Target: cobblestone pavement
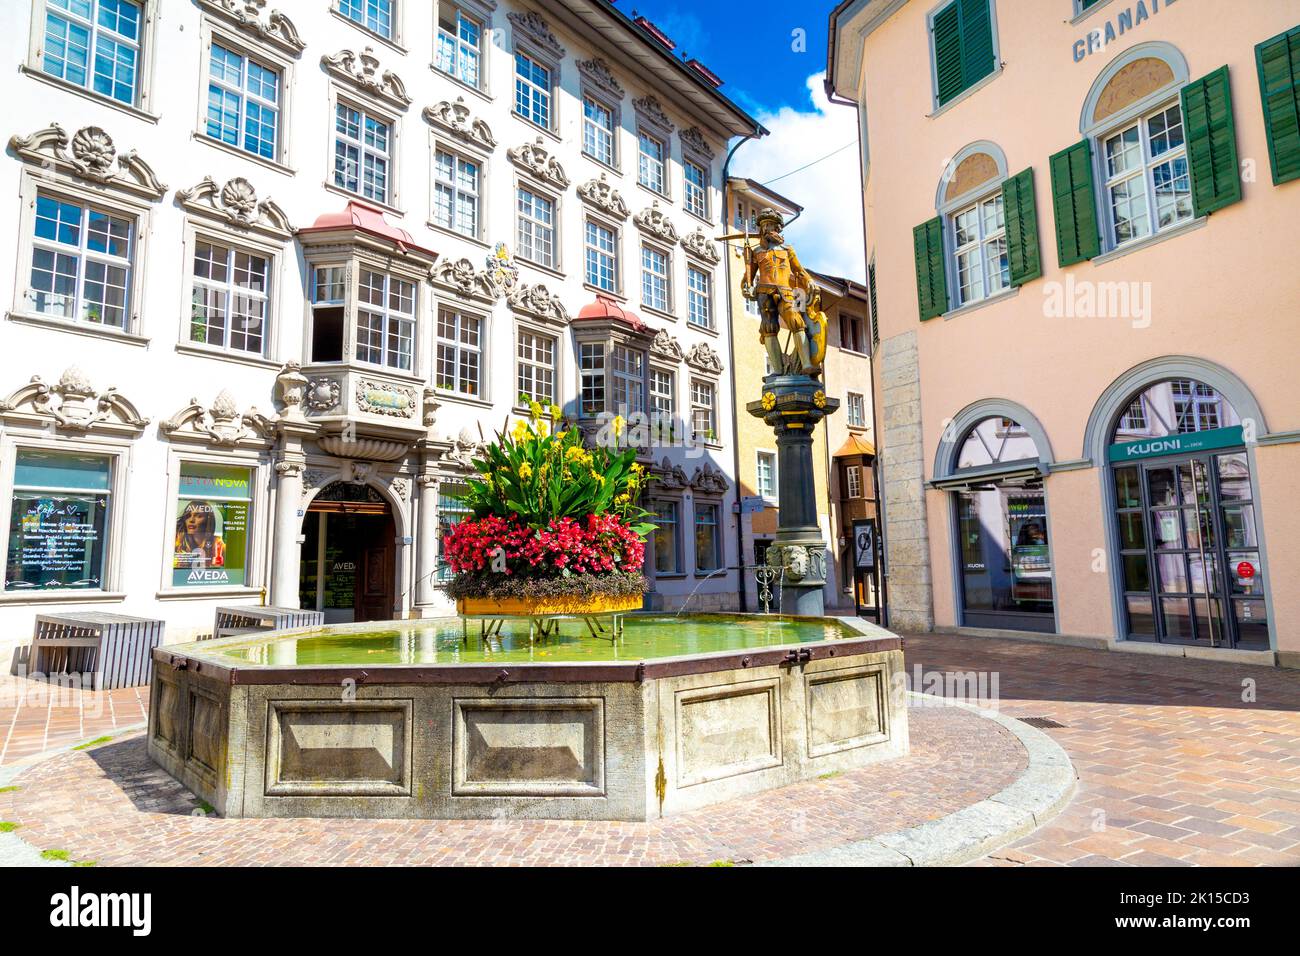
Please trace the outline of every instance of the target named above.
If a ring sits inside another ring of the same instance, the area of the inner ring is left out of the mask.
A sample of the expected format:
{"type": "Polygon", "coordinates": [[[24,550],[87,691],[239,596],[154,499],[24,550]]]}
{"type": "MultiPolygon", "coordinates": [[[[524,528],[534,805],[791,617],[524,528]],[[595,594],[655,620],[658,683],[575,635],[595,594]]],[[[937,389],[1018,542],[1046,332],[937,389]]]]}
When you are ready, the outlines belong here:
{"type": "Polygon", "coordinates": [[[147,718],[147,687],[117,689],[110,691],[87,691],[4,674],[0,678],[0,768],[22,763],[43,753],[93,738],[114,734],[122,729],[143,723],[147,718]]]}
{"type": "Polygon", "coordinates": [[[649,823],[542,821],[256,820],[195,816],[196,799],[148,760],[141,731],[92,749],[61,754],[24,772],[14,781],[19,789],[0,794],[0,819],[20,823],[17,833],[34,848],[67,850],[71,859],[106,865],[328,865],[485,864],[662,865],[774,859],[823,849],[920,824],[984,799],[1012,782],[1026,765],[1025,749],[1003,727],[958,708],[921,706],[910,710],[912,753],[896,761],[796,785],[649,823]]]}
{"type": "Polygon", "coordinates": [[[1300,865],[1300,672],[1130,653],[1105,652],[1022,641],[943,635],[908,635],[904,650],[909,669],[997,674],[1001,713],[1015,717],[1046,717],[1065,726],[1043,728],[1066,749],[1080,777],[1076,796],[1059,816],[1025,838],[979,862],[988,865],[1300,865]]]}

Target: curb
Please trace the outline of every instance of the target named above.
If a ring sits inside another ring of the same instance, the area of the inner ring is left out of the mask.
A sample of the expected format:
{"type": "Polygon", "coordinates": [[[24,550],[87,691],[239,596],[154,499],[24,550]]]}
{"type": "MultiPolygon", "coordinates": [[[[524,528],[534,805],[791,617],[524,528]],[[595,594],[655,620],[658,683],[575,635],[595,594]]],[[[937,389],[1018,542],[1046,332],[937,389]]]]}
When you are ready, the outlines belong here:
{"type": "Polygon", "coordinates": [[[765,866],[956,866],[980,858],[1024,836],[1058,814],[1074,795],[1077,775],[1065,750],[1049,735],[1018,720],[977,705],[909,692],[909,697],[926,700],[926,706],[942,705],[965,708],[1002,726],[1016,737],[1028,754],[1028,766],[1014,782],[984,800],[934,821],[854,843],[759,864],[765,866]]]}

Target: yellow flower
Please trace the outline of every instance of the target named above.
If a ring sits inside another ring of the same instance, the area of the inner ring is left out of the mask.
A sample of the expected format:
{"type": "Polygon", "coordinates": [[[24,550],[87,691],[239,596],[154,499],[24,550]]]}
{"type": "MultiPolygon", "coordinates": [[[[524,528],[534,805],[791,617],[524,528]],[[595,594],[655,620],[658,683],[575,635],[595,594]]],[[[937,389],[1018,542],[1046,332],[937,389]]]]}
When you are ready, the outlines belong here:
{"type": "Polygon", "coordinates": [[[537,401],[531,401],[529,405],[531,418],[535,420],[541,417],[542,407],[537,401]]]}
{"type": "Polygon", "coordinates": [[[616,504],[625,504],[630,502],[631,498],[628,493],[624,493],[616,496],[615,501],[616,504]]]}
{"type": "Polygon", "coordinates": [[[551,418],[559,420],[563,414],[562,409],[558,406],[552,403],[549,407],[549,413],[551,418]]]}
{"type": "Polygon", "coordinates": [[[633,463],[630,469],[633,474],[639,476],[644,474],[645,470],[644,466],[638,463],[633,463]]]}
{"type": "Polygon", "coordinates": [[[533,470],[532,465],[528,462],[525,461],[520,464],[518,468],[518,474],[521,479],[527,480],[532,477],[533,470]]]}
{"type": "Polygon", "coordinates": [[[556,439],[561,441],[565,438],[567,434],[567,430],[563,430],[556,432],[555,437],[556,439]]]}
{"type": "Polygon", "coordinates": [[[776,402],[776,398],[774,392],[765,392],[762,397],[762,406],[765,411],[769,411],[773,409],[776,402]]]}
{"type": "Polygon", "coordinates": [[[534,427],[537,435],[544,437],[549,434],[549,426],[547,422],[543,421],[538,421],[534,427]]]}
{"type": "Polygon", "coordinates": [[[620,415],[616,415],[611,422],[612,429],[615,436],[621,435],[625,427],[625,419],[620,415]]]}
{"type": "Polygon", "coordinates": [[[514,425],[512,431],[512,435],[516,443],[520,443],[524,441],[529,432],[529,425],[527,421],[520,419],[514,425]]]}
{"type": "Polygon", "coordinates": [[[825,394],[822,390],[817,390],[813,396],[813,402],[818,408],[822,408],[826,407],[827,402],[825,394]]]}

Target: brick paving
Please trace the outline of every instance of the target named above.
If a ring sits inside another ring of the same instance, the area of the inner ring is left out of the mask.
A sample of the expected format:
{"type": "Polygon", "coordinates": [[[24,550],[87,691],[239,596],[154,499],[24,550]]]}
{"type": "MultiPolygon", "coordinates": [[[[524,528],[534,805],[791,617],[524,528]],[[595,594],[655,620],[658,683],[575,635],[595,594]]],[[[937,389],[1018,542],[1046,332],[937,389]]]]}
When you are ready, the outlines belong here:
{"type": "Polygon", "coordinates": [[[105,865],[620,865],[708,864],[718,861],[762,861],[816,851],[917,825],[982,800],[1011,783],[1026,766],[1026,753],[1015,737],[996,724],[958,708],[914,707],[910,712],[912,753],[895,761],[800,784],[648,823],[553,821],[437,821],[286,819],[224,819],[196,815],[196,798],[148,760],[141,731],[89,750],[65,753],[26,770],[14,781],[19,789],[0,794],[0,819],[20,823],[17,833],[34,848],[68,850],[71,859],[105,865]]]}
{"type": "Polygon", "coordinates": [[[1066,726],[1043,729],[1066,749],[1080,776],[1076,796],[1060,815],[1025,838],[979,862],[986,865],[1300,865],[1300,671],[1091,650],[1020,641],[945,635],[908,635],[904,649],[909,669],[997,673],[1001,713],[1015,717],[1044,716],[1066,726]]]}
{"type": "Polygon", "coordinates": [[[124,728],[140,724],[147,719],[147,687],[126,688],[109,691],[87,691],[4,674],[0,676],[0,768],[26,762],[44,753],[96,737],[114,734],[124,728]]]}

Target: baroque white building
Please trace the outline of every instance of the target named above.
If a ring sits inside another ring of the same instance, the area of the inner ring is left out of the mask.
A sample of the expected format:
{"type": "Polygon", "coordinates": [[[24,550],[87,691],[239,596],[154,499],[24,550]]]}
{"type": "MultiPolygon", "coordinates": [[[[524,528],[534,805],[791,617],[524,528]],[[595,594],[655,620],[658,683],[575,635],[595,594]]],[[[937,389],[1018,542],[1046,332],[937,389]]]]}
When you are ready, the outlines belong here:
{"type": "Polygon", "coordinates": [[[480,443],[527,410],[520,396],[555,404],[590,435],[614,412],[674,423],[642,456],[660,477],[651,494],[662,525],[649,551],[650,607],[731,608],[737,594],[728,287],[720,246],[723,165],[730,139],[766,132],[726,97],[704,65],[682,59],[652,23],[631,20],[604,0],[416,2],[405,0],[153,0],[14,0],[0,14],[7,62],[20,66],[3,80],[9,221],[0,250],[0,496],[5,568],[0,599],[0,651],[27,640],[35,613],[83,609],[167,618],[169,641],[209,632],[215,607],[246,602],[322,608],[330,621],[441,614],[439,534],[462,513],[454,496],[480,443]]]}

